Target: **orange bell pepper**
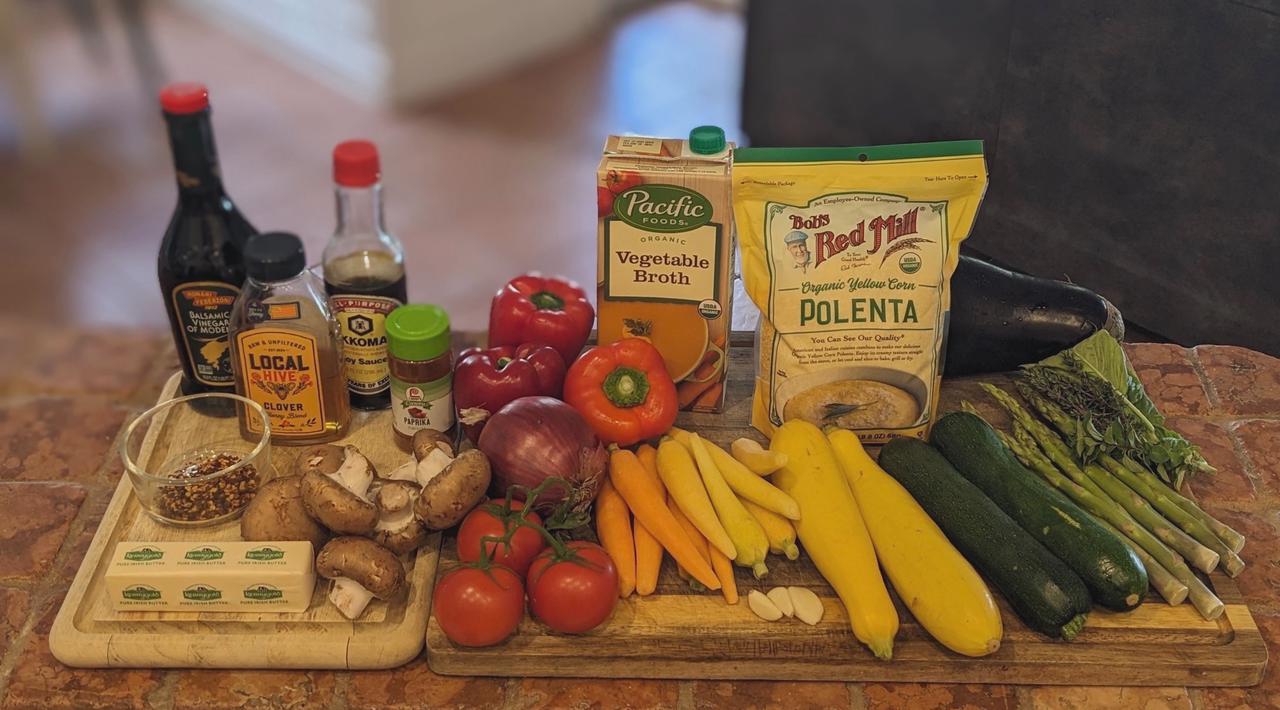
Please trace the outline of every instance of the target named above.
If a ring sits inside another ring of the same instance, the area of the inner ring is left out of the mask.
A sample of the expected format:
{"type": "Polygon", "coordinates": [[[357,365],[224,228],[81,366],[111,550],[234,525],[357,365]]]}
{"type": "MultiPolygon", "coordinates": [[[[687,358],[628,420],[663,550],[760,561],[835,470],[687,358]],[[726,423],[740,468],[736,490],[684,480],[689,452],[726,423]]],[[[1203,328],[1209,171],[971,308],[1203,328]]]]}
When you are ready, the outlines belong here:
{"type": "Polygon", "coordinates": [[[662,356],[652,344],[641,338],[626,338],[607,345],[594,347],[586,352],[570,367],[565,380],[564,400],[579,412],[604,442],[627,446],[645,439],[657,437],[669,430],[674,423],[679,408],[675,386],[667,372],[662,356]]]}

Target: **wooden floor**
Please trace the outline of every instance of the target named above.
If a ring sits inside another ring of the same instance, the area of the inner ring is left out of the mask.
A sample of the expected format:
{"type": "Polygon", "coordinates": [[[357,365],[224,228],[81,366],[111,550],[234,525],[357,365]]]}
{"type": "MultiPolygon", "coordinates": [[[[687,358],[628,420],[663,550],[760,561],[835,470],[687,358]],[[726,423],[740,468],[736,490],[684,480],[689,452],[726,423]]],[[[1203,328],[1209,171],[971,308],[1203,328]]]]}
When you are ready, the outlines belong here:
{"type": "MultiPolygon", "coordinates": [[[[576,46],[522,70],[431,105],[397,113],[361,104],[281,64],[251,44],[206,26],[162,3],[151,3],[153,33],[169,78],[204,80],[210,87],[215,129],[228,190],[257,228],[297,231],[315,258],[333,228],[329,154],[334,143],[351,136],[376,140],[383,152],[388,227],[406,243],[411,299],[443,304],[460,328],[484,328],[490,294],[506,279],[528,268],[559,272],[589,283],[595,278],[593,173],[606,132],[679,134],[700,123],[720,123],[736,140],[743,27],[739,14],[694,2],[642,5],[576,46]]],[[[66,18],[51,12],[42,6],[30,43],[45,115],[56,139],[53,154],[40,161],[19,158],[13,100],[0,82],[0,312],[55,322],[161,327],[165,318],[154,276],[155,253],[175,200],[175,191],[165,135],[154,97],[141,89],[119,28],[108,27],[109,63],[93,60],[66,18]]]]}

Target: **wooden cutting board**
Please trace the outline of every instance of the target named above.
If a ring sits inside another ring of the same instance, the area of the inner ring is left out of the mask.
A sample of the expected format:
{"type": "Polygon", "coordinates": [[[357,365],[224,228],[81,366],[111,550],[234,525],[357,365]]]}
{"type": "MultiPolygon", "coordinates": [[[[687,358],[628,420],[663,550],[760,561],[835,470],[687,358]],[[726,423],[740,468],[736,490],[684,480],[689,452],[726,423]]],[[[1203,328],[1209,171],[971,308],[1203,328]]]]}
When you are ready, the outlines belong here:
{"type": "MultiPolygon", "coordinates": [[[[125,474],[120,481],[97,532],[55,620],[50,637],[51,653],[65,664],[78,667],[149,667],[359,669],[396,667],[414,658],[422,649],[441,536],[433,535],[412,561],[405,590],[389,602],[374,601],[359,620],[347,620],[326,600],[328,584],[320,578],[307,613],[244,614],[177,612],[118,612],[109,603],[102,577],[115,545],[122,541],[239,541],[239,522],[193,530],[161,526],[144,513],[125,474]]],[[[410,457],[395,446],[388,411],[353,413],[352,433],[342,442],[356,445],[379,470],[390,470],[410,457]]],[[[168,448],[168,433],[181,430],[185,422],[169,422],[160,435],[147,443],[139,458],[144,462],[168,448]]],[[[279,475],[290,471],[300,451],[300,447],[272,446],[273,466],[279,475]]],[[[224,427],[235,436],[238,420],[201,417],[200,426],[224,427]]],[[[181,377],[176,373],[158,398],[162,402],[174,397],[181,377]]]]}
{"type": "MultiPolygon", "coordinates": [[[[444,635],[434,616],[427,627],[428,666],[445,675],[840,680],[1089,685],[1247,686],[1259,683],[1268,657],[1265,643],[1233,580],[1217,572],[1208,580],[1227,607],[1218,621],[1204,621],[1189,603],[1172,608],[1154,596],[1133,613],[1120,614],[1094,609],[1083,632],[1071,643],[1050,640],[1026,628],[1000,599],[1005,629],[1004,643],[995,654],[981,659],[964,658],[943,648],[929,637],[897,600],[902,627],[896,639],[892,661],[878,661],[853,636],[841,603],[805,556],[794,562],[770,555],[768,577],[760,583],[746,570],[737,568],[737,585],[744,600],[749,590],[784,585],[807,586],[820,596],[827,612],[815,628],[790,618],[771,623],[758,619],[743,602],[729,607],[718,593],[696,594],[677,575],[672,562],[666,559],[656,594],[620,601],[610,621],[590,634],[572,636],[553,633],[527,616],[516,635],[502,645],[474,650],[455,646],[444,635]]],[[[762,437],[747,427],[754,367],[749,343],[738,342],[731,352],[727,411],[721,415],[682,415],[680,424],[724,446],[740,436],[762,437]]],[[[967,398],[996,425],[1007,421],[970,378],[945,383],[941,408],[954,411],[967,398]]],[[[441,575],[457,566],[453,540],[447,539],[440,554],[441,575]]],[[[1007,378],[996,376],[983,379],[1006,385],[1007,378]]]]}

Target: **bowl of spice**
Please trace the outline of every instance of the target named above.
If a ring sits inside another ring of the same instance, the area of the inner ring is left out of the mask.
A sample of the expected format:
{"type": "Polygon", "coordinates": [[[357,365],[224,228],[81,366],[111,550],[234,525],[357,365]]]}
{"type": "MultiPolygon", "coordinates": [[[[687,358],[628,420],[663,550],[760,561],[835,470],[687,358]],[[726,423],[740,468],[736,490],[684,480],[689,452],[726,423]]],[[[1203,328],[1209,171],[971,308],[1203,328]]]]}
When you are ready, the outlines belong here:
{"type": "Polygon", "coordinates": [[[232,394],[206,393],[175,398],[152,407],[130,424],[120,445],[123,463],[142,508],[153,518],[164,524],[183,527],[209,526],[236,519],[263,484],[273,476],[271,461],[270,428],[266,413],[260,405],[250,399],[232,394]],[[260,420],[259,433],[243,435],[237,417],[225,415],[238,411],[260,420]]]}

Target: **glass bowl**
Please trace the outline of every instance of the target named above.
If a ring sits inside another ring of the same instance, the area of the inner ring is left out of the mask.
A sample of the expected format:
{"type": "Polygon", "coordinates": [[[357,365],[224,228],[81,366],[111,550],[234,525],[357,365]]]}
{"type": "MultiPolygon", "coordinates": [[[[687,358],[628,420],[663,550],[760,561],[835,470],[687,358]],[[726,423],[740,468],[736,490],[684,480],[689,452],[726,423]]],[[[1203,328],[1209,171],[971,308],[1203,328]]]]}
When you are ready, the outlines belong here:
{"type": "Polygon", "coordinates": [[[152,407],[130,424],[120,445],[121,457],[135,493],[145,511],[154,519],[164,524],[183,527],[210,526],[236,519],[259,489],[274,473],[271,463],[270,426],[263,407],[251,400],[234,394],[206,393],[175,398],[152,407]],[[262,434],[244,438],[237,417],[219,416],[237,407],[243,416],[259,418],[262,434]]]}

